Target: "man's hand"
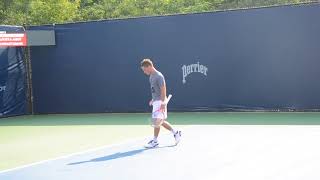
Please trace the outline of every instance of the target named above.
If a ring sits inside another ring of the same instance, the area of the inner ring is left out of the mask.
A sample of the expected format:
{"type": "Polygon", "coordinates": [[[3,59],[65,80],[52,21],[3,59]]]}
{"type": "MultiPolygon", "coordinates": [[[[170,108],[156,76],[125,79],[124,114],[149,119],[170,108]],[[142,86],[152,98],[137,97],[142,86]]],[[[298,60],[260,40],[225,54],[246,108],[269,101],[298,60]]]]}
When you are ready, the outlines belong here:
{"type": "Polygon", "coordinates": [[[149,106],[152,106],[153,102],[153,100],[150,100],[149,102],[149,106]]]}

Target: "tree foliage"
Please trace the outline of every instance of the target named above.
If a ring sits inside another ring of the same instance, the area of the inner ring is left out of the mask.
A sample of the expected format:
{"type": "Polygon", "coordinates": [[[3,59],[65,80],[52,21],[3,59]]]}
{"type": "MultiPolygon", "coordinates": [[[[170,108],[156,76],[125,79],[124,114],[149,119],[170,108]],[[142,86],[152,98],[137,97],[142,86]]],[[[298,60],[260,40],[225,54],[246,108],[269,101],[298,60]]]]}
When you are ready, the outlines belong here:
{"type": "Polygon", "coordinates": [[[307,0],[0,0],[0,24],[11,24],[16,25],[29,24],[33,25],[44,24],[61,23],[79,21],[107,19],[131,17],[144,16],[162,15],[182,13],[187,13],[211,11],[229,9],[245,8],[276,5],[294,3],[311,2],[307,0]]]}

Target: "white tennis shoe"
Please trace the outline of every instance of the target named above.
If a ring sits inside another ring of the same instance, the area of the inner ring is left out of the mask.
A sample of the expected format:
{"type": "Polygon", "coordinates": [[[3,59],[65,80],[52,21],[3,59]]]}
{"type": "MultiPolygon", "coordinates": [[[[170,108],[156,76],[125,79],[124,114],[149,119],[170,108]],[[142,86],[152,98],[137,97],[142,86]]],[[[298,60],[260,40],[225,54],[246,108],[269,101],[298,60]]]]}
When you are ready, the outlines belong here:
{"type": "Polygon", "coordinates": [[[158,146],[160,144],[158,142],[154,140],[150,140],[145,146],[145,148],[154,148],[158,146]]]}
{"type": "Polygon", "coordinates": [[[176,132],[174,135],[175,141],[176,146],[180,141],[181,139],[181,131],[179,130],[177,131],[176,132]]]}

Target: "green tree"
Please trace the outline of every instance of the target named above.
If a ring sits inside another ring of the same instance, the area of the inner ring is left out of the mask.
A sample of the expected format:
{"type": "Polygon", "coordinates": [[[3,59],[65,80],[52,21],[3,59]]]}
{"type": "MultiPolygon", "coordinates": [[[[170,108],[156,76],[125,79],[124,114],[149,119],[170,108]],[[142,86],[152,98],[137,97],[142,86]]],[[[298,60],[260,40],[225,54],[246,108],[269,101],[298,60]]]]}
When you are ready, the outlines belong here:
{"type": "Polygon", "coordinates": [[[28,24],[46,24],[57,23],[72,22],[75,17],[76,17],[80,4],[80,0],[76,0],[72,2],[68,0],[32,0],[30,4],[29,12],[28,17],[28,24]]]}
{"type": "Polygon", "coordinates": [[[27,14],[29,6],[31,0],[1,0],[0,3],[0,24],[9,24],[14,25],[19,24],[21,25],[25,23],[27,18],[26,14],[27,14]]]}
{"type": "Polygon", "coordinates": [[[189,13],[211,11],[229,9],[246,8],[255,7],[276,5],[305,2],[309,2],[312,0],[0,0],[0,24],[16,24],[14,25],[30,24],[34,25],[41,24],[61,23],[79,21],[120,18],[143,16],[164,15],[182,13],[189,13]]]}

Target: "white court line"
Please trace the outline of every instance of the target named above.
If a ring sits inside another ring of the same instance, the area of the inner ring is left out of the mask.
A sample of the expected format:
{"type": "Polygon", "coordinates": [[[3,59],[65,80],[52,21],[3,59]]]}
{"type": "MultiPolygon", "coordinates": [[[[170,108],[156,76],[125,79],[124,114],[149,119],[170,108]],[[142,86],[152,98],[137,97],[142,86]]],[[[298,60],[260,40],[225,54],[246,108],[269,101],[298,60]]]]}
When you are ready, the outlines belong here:
{"type": "MultiPolygon", "coordinates": [[[[33,163],[24,165],[9,169],[0,171],[0,175],[1,174],[17,170],[37,165],[46,163],[52,161],[63,159],[78,155],[83,154],[100,150],[107,148],[109,148],[126,144],[136,142],[141,141],[148,138],[149,136],[148,137],[144,136],[145,137],[140,137],[129,140],[119,143],[108,145],[103,146],[82,151],[74,153],[71,153],[71,154],[58,157],[45,160],[40,161],[33,163]]],[[[187,126],[187,128],[189,128],[194,125],[188,125],[182,129],[185,130],[187,126]]],[[[169,134],[167,133],[163,133],[162,135],[169,134]]],[[[143,148],[143,145],[142,146],[143,148]]]]}

